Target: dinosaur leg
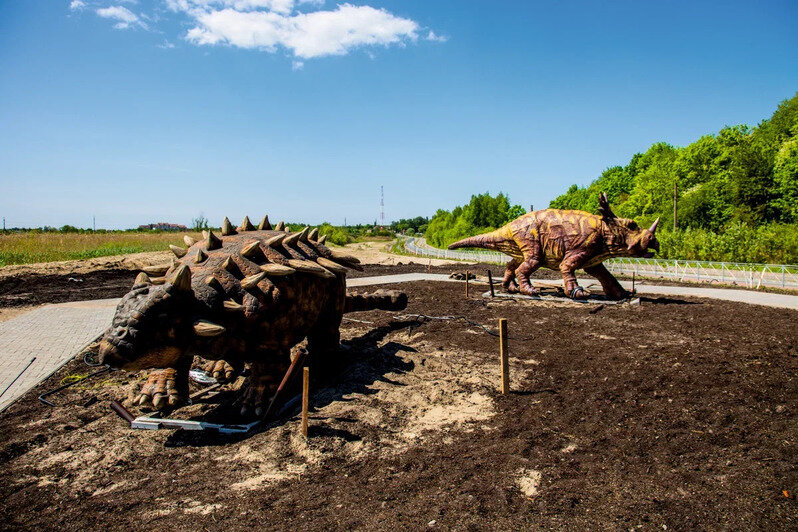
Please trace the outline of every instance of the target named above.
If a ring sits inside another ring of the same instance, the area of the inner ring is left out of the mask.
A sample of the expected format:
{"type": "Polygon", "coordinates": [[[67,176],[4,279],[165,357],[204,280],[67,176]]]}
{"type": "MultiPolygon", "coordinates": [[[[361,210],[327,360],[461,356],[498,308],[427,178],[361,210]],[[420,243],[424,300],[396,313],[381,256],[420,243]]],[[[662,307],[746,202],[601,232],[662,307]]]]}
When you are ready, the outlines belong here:
{"type": "Polygon", "coordinates": [[[507,263],[503,283],[503,287],[507,293],[517,293],[519,290],[519,286],[515,279],[515,273],[520,264],[520,260],[513,258],[507,263]]]}
{"type": "Polygon", "coordinates": [[[630,293],[623,288],[617,280],[607,269],[603,264],[600,263],[594,266],[584,268],[587,273],[598,279],[602,286],[606,296],[612,299],[622,299],[629,297],[630,293]]]}
{"type": "Polygon", "coordinates": [[[565,291],[568,296],[574,299],[586,299],[591,294],[586,290],[578,285],[574,271],[584,263],[583,257],[579,254],[566,254],[560,264],[559,268],[563,277],[565,291]]]}
{"type": "Polygon", "coordinates": [[[175,366],[151,371],[139,394],[133,399],[133,403],[144,410],[161,410],[168,407],[173,408],[182,404],[188,399],[188,384],[189,372],[193,357],[181,357],[175,366]]]}
{"type": "Polygon", "coordinates": [[[522,263],[516,270],[516,275],[520,286],[519,291],[526,295],[533,296],[538,295],[540,291],[532,286],[529,279],[531,274],[540,267],[540,262],[538,259],[530,257],[522,263]]]}
{"type": "Polygon", "coordinates": [[[251,364],[251,374],[242,389],[242,393],[237,402],[241,407],[241,416],[247,418],[260,418],[265,414],[270,400],[280,383],[290,364],[289,352],[285,352],[264,354],[258,358],[267,362],[256,362],[251,364]]]}

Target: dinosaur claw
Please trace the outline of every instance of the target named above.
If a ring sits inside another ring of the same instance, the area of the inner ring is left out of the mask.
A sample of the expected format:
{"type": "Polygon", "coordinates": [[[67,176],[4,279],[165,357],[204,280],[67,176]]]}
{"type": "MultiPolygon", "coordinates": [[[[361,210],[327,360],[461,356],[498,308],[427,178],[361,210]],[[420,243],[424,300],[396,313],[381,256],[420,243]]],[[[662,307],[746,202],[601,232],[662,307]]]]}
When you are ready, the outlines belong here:
{"type": "Polygon", "coordinates": [[[148,402],[149,398],[147,395],[141,395],[137,402],[138,406],[143,406],[148,402]]]}
{"type": "Polygon", "coordinates": [[[163,394],[157,393],[156,393],[153,398],[153,405],[156,409],[160,409],[166,406],[166,402],[167,402],[166,398],[163,394]]]}

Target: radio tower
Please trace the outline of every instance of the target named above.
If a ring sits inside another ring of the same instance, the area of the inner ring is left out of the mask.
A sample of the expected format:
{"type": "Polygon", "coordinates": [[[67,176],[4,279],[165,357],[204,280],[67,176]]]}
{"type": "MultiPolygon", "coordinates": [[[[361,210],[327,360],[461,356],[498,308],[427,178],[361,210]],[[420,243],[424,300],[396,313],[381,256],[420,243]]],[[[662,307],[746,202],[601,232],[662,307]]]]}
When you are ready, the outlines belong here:
{"type": "Polygon", "coordinates": [[[381,188],[380,211],[380,218],[381,230],[384,230],[385,221],[384,204],[384,188],[382,185],[381,188]]]}

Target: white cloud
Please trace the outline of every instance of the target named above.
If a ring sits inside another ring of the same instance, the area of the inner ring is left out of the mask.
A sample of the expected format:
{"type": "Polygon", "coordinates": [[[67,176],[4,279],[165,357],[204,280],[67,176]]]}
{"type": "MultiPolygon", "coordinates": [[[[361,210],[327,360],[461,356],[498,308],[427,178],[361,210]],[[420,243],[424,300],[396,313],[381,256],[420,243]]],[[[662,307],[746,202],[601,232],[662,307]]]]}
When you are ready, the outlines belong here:
{"type": "Polygon", "coordinates": [[[430,30],[425,38],[426,40],[436,42],[447,42],[449,38],[446,36],[441,35],[437,35],[434,31],[430,30]]]}
{"type": "Polygon", "coordinates": [[[342,55],[359,46],[400,44],[417,40],[419,26],[415,21],[396,16],[383,9],[343,4],[331,11],[316,11],[285,16],[273,11],[239,11],[229,8],[199,13],[195,17],[198,25],[187,32],[186,39],[198,45],[226,44],[243,48],[253,48],[274,51],[279,47],[287,48],[296,56],[304,59],[332,55],[342,55]]]}
{"type": "Polygon", "coordinates": [[[292,63],[292,70],[297,71],[297,70],[301,70],[304,66],[304,62],[295,60],[292,63]]]}
{"type": "Polygon", "coordinates": [[[112,6],[105,8],[100,8],[96,10],[97,15],[101,17],[118,21],[114,26],[117,29],[127,29],[133,26],[139,26],[146,29],[147,25],[135,14],[123,6],[112,6]]]}
{"type": "MultiPolygon", "coordinates": [[[[184,40],[199,46],[221,45],[272,52],[284,51],[293,58],[292,69],[297,70],[303,68],[305,60],[326,56],[345,55],[358,48],[402,46],[422,40],[446,43],[448,38],[421,26],[414,20],[396,15],[382,8],[344,3],[328,9],[324,9],[325,0],[161,0],[168,10],[183,18],[188,30],[183,36],[184,40]]],[[[144,13],[135,13],[121,4],[138,2],[135,0],[111,0],[115,5],[93,8],[98,16],[114,21],[117,29],[139,28],[149,29],[149,24],[156,26],[159,21],[158,10],[151,18],[144,13]]],[[[71,0],[70,9],[75,11],[97,4],[82,0],[71,0]]],[[[170,48],[175,46],[166,39],[159,47],[170,48]]],[[[369,57],[375,58],[373,52],[368,50],[369,57]]]]}

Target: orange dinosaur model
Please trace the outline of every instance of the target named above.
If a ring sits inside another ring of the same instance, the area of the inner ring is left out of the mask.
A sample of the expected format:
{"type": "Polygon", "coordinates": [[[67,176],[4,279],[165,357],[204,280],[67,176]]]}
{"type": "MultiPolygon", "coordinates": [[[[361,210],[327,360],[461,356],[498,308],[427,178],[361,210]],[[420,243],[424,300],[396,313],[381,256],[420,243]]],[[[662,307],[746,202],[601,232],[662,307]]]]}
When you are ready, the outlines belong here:
{"type": "Polygon", "coordinates": [[[582,211],[550,209],[528,212],[495,231],[461,240],[450,245],[449,249],[472,247],[496,250],[513,257],[507,266],[503,282],[504,289],[511,293],[520,292],[527,295],[535,295],[540,292],[530,284],[529,276],[540,267],[561,271],[566,292],[571,298],[582,299],[589,296],[589,292],[578,285],[575,272],[579,267],[598,279],[608,297],[621,300],[629,294],[601,262],[612,257],[652,257],[650,250],[659,251],[659,244],[655,235],[659,218],[647,229],[642,229],[631,219],[618,218],[611,210],[606,194],[600,194],[599,199],[599,216],[582,211]]]}

